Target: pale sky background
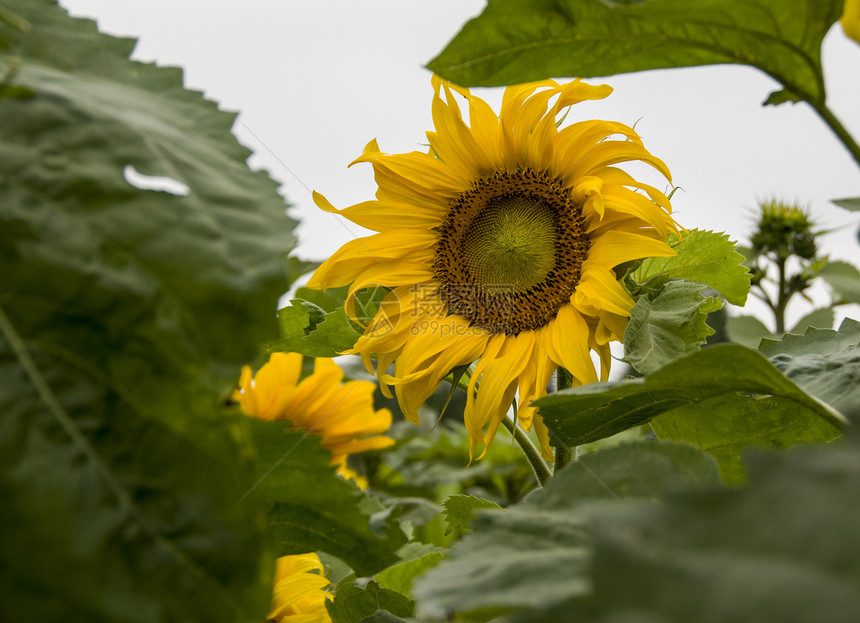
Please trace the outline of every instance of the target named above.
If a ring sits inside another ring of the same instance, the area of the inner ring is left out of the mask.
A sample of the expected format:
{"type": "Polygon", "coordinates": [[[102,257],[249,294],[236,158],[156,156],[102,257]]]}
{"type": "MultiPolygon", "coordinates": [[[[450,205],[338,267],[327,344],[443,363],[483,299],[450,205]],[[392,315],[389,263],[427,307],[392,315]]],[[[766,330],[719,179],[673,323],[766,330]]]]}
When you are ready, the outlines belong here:
{"type": "MultiPolygon", "coordinates": [[[[226,110],[240,112],[233,131],[254,153],[250,165],[268,170],[291,205],[290,214],[300,220],[298,256],[321,260],[363,230],[335,216],[320,212],[312,202],[310,189],[319,190],[340,208],[373,198],[375,188],[370,165],[345,168],[375,136],[382,150],[393,153],[423,149],[425,130],[432,129],[430,72],[422,66],[434,57],[468,20],[482,11],[484,0],[221,0],[60,0],[73,15],[94,18],[106,33],[139,38],[134,59],[184,68],[186,87],[200,90],[226,110]]],[[[759,70],[737,66],[713,67],[665,70],[589,80],[611,84],[616,90],[608,99],[575,107],[569,119],[605,118],[635,125],[649,150],[667,163],[680,190],[673,197],[676,219],[686,227],[726,231],[735,241],[748,239],[757,201],[775,196],[810,208],[819,228],[839,230],[823,239],[830,256],[860,264],[856,231],[860,217],[830,204],[829,199],[860,196],[860,168],[814,112],[804,104],[761,107],[761,103],[777,84],[759,70]]],[[[826,37],[823,56],[829,106],[856,138],[860,137],[860,46],[848,39],[837,24],[826,37]]],[[[497,109],[502,89],[478,89],[497,109]]],[[[788,316],[796,319],[810,308],[797,303],[788,316]]],[[[647,180],[662,187],[656,174],[647,180]]],[[[821,289],[821,303],[829,300],[821,289]]]]}

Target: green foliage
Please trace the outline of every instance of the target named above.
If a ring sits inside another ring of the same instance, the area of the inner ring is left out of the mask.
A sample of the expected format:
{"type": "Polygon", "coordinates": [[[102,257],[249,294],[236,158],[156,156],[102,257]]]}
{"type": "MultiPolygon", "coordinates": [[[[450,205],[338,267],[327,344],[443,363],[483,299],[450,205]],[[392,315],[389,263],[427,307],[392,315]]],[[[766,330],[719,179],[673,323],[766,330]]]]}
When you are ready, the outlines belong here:
{"type": "Polygon", "coordinates": [[[535,401],[549,430],[553,445],[576,446],[613,435],[624,430],[647,423],[654,417],[679,410],[683,413],[709,412],[716,403],[722,409],[752,404],[759,399],[750,393],[770,395],[775,404],[784,403],[808,421],[809,425],[817,429],[821,426],[818,419],[838,430],[844,419],[831,408],[805,393],[758,353],[738,345],[725,344],[713,346],[686,356],[662,368],[644,379],[592,384],[555,393],[535,401]]]}
{"type": "Polygon", "coordinates": [[[354,484],[336,476],[334,467],[329,466],[330,453],[319,446],[319,438],[304,432],[291,430],[285,422],[248,418],[253,431],[257,453],[258,478],[250,494],[262,500],[269,510],[269,519],[277,545],[277,555],[297,554],[322,550],[343,560],[360,576],[368,576],[399,561],[396,551],[407,541],[394,514],[382,513],[378,521],[371,525],[371,518],[363,510],[367,498],[354,484]]]}
{"type": "Polygon", "coordinates": [[[395,564],[376,575],[375,579],[379,586],[408,597],[410,596],[414,579],[435,566],[443,559],[444,555],[440,552],[431,552],[413,559],[395,564]]]}
{"type": "Polygon", "coordinates": [[[470,463],[468,434],[462,423],[445,423],[431,430],[427,427],[418,427],[408,422],[401,422],[392,427],[389,434],[399,442],[379,457],[379,461],[370,466],[369,480],[372,489],[400,498],[425,497],[441,504],[451,495],[465,494],[484,499],[504,507],[518,501],[535,486],[534,474],[523,458],[522,453],[502,431],[481,460],[470,463]]]}
{"type": "Polygon", "coordinates": [[[520,623],[550,622],[564,619],[564,613],[577,612],[577,621],[605,623],[611,621],[706,621],[717,623],[752,620],[762,623],[803,623],[824,618],[835,623],[853,623],[860,614],[860,567],[856,553],[860,547],[856,521],[860,508],[860,446],[856,437],[827,447],[801,450],[785,455],[756,455],[750,458],[750,485],[742,490],[673,494],[659,505],[622,501],[594,518],[595,537],[590,579],[594,590],[584,599],[567,601],[535,615],[514,619],[520,623]]]}
{"type": "Polygon", "coordinates": [[[856,552],[860,546],[854,523],[860,508],[860,442],[856,437],[827,446],[784,454],[757,454],[750,457],[750,484],[741,490],[726,490],[716,485],[714,468],[689,446],[646,442],[582,456],[514,510],[482,513],[476,533],[465,537],[452,551],[452,556],[419,580],[415,590],[420,616],[479,621],[504,612],[517,623],[545,623],[568,620],[607,623],[611,621],[711,621],[718,623],[751,619],[765,623],[804,622],[826,616],[828,621],[855,621],[860,609],[856,588],[860,575],[856,552]]]}
{"type": "Polygon", "coordinates": [[[842,199],[832,200],[833,203],[847,210],[852,211],[860,211],[860,197],[856,197],[854,198],[846,198],[842,199]]]}
{"type": "Polygon", "coordinates": [[[679,241],[676,236],[670,235],[669,242],[678,253],[674,257],[645,259],[625,279],[626,286],[637,298],[625,334],[625,361],[642,374],[648,374],[684,355],[699,349],[714,332],[706,323],[707,315],[722,308],[721,300],[702,295],[706,286],[715,289],[730,302],[741,305],[745,302],[750,285],[750,274],[743,264],[744,258],[725,234],[707,231],[693,230],[679,241]]]}
{"type": "Polygon", "coordinates": [[[272,563],[262,508],[241,499],[251,482],[242,429],[223,416],[221,404],[242,364],[256,356],[260,343],[277,335],[272,310],[289,283],[281,257],[295,242],[276,184],[263,173],[250,171],[245,162],[250,153],[229,132],[234,118],[195,92],[183,90],[181,71],[128,61],[134,41],[100,35],[91,21],[73,19],[49,0],[5,1],[6,8],[31,26],[23,30],[0,23],[0,69],[8,80],[0,106],[0,255],[4,269],[0,274],[0,488],[3,504],[0,557],[13,563],[0,572],[4,597],[0,610],[3,620],[259,620],[270,599],[272,563]],[[139,189],[124,179],[128,166],[145,175],[171,177],[188,187],[187,195],[139,189]]]}
{"type": "Polygon", "coordinates": [[[708,400],[702,403],[674,409],[653,419],[650,424],[659,439],[686,442],[710,454],[718,463],[722,478],[729,484],[738,485],[745,481],[747,474],[740,454],[748,448],[757,447],[784,449],[800,444],[821,443],[831,441],[839,436],[839,430],[823,419],[812,416],[792,402],[774,397],[753,398],[730,394],[708,400]]]}
{"type": "Polygon", "coordinates": [[[532,493],[524,502],[504,511],[484,511],[472,521],[474,532],[466,536],[452,548],[451,556],[418,580],[414,590],[419,606],[419,615],[441,618],[455,613],[469,620],[485,620],[500,614],[533,609],[542,610],[567,599],[587,595],[591,587],[586,575],[589,567],[591,534],[589,517],[610,501],[631,498],[657,499],[664,491],[684,486],[698,489],[714,485],[718,480],[713,462],[699,451],[679,444],[639,442],[585,455],[552,478],[545,488],[532,493]]]}
{"type": "Polygon", "coordinates": [[[803,336],[787,335],[780,341],[767,340],[760,347],[762,353],[770,358],[773,364],[788,377],[806,391],[827,403],[854,421],[860,421],[860,385],[857,381],[860,375],[860,322],[845,318],[838,331],[810,329],[803,336]]]}
{"type": "Polygon", "coordinates": [[[661,289],[648,291],[639,297],[633,309],[625,334],[625,361],[642,374],[648,374],[690,352],[697,351],[714,332],[706,323],[707,315],[722,308],[721,300],[701,295],[702,284],[686,281],[673,281],[665,284],[661,289]]]}
{"type": "Polygon", "coordinates": [[[290,306],[278,310],[278,316],[282,337],[270,347],[271,352],[281,351],[296,352],[313,357],[334,357],[351,348],[360,335],[347,317],[343,307],[327,313],[323,312],[318,306],[299,299],[293,299],[290,306]],[[314,318],[310,316],[314,311],[314,318]]]}
{"type": "Polygon", "coordinates": [[[648,0],[640,2],[608,2],[604,0],[541,0],[525,3],[514,0],[491,0],[480,16],[468,22],[442,52],[427,65],[439,75],[465,86],[491,86],[522,83],[554,76],[602,76],[651,69],[738,62],[760,68],[785,86],[791,96],[823,103],[825,96],[820,57],[821,42],[829,28],[842,14],[842,0],[709,0],[691,3],[686,0],[648,0]]]}
{"type": "Polygon", "coordinates": [[[446,499],[443,505],[445,509],[444,513],[447,526],[446,534],[454,532],[461,534],[468,529],[469,522],[471,521],[479,510],[490,509],[500,509],[499,505],[487,500],[468,495],[453,495],[446,499]]]}
{"type": "Polygon", "coordinates": [[[363,332],[366,325],[376,314],[380,302],[388,291],[383,288],[371,288],[360,291],[356,297],[356,322],[348,317],[344,308],[344,300],[347,292],[345,288],[338,288],[325,291],[318,291],[307,288],[299,288],[296,293],[299,298],[291,299],[291,306],[277,310],[282,339],[271,345],[270,350],[298,352],[308,356],[321,357],[334,357],[352,348],[363,332]]]}
{"type": "Polygon", "coordinates": [[[375,582],[371,581],[363,588],[351,583],[338,587],[333,601],[326,604],[333,623],[357,623],[373,621],[378,621],[382,622],[396,620],[388,617],[378,618],[372,618],[378,611],[384,611],[396,617],[407,617],[413,614],[414,604],[404,596],[393,591],[381,587],[375,582]]]}
{"type": "Polygon", "coordinates": [[[773,337],[773,333],[767,328],[762,321],[755,317],[750,315],[740,315],[736,316],[730,316],[727,321],[727,328],[728,336],[731,341],[745,346],[751,348],[758,348],[762,339],[773,337]]]}
{"type": "Polygon", "coordinates": [[[832,289],[834,294],[834,299],[843,303],[860,303],[860,271],[854,266],[846,262],[833,261],[835,262],[828,262],[816,272],[816,275],[822,277],[832,289]]]}
{"type": "Polygon", "coordinates": [[[835,319],[835,315],[832,308],[820,308],[810,312],[801,318],[787,333],[800,334],[805,333],[808,328],[828,329],[832,327],[835,319]]]}
{"type": "Polygon", "coordinates": [[[678,255],[670,257],[644,259],[634,272],[630,273],[630,278],[642,287],[654,289],[669,279],[681,279],[705,284],[718,292],[729,302],[735,305],[744,305],[750,288],[750,273],[743,263],[745,259],[736,249],[735,245],[726,234],[700,230],[693,230],[679,241],[676,236],[670,234],[669,242],[678,255]]]}

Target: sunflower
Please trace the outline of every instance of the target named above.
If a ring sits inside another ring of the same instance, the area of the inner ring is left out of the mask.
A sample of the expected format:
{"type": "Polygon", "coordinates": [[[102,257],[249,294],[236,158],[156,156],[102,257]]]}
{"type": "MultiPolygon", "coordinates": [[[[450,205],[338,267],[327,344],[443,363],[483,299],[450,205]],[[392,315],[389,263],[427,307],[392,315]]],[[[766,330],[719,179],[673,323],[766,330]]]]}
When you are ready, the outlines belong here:
{"type": "Polygon", "coordinates": [[[860,43],[860,0],[846,0],[844,5],[843,14],[840,21],[846,35],[859,43],[860,43]]]}
{"type": "Polygon", "coordinates": [[[300,381],[303,357],[296,353],[276,353],[271,354],[269,361],[253,376],[250,366],[242,369],[239,385],[233,396],[246,414],[266,420],[286,420],[296,429],[307,431],[321,436],[321,445],[331,451],[331,464],[339,466],[338,473],[362,483],[346,465],[347,456],[371,449],[383,448],[394,444],[394,439],[380,435],[390,427],[392,419],[388,409],[375,410],[373,403],[374,383],[367,381],[350,381],[341,385],[343,371],[332,359],[315,358],[314,372],[300,381]]]}
{"type": "Polygon", "coordinates": [[[327,623],[331,621],[324,602],[332,597],[324,589],[330,584],[323,574],[323,567],[317,555],[313,553],[284,556],[277,559],[273,596],[267,620],[276,623],[327,623]]]}
{"type": "Polygon", "coordinates": [[[384,286],[391,289],[350,353],[360,354],[369,370],[371,353],[377,355],[377,373],[388,396],[392,385],[406,417],[417,422],[417,410],[453,368],[473,363],[464,417],[470,436],[472,457],[481,442],[486,450],[512,403],[516,404],[518,423],[527,431],[534,423],[546,458],[551,458],[546,428],[530,403],[544,395],[554,370],[563,366],[577,385],[608,379],[611,341],[621,341],[634,302],[620,284],[614,268],[630,260],[676,254],[664,241],[670,231],[677,233],[668,198],[656,188],[640,182],[615,165],[630,161],[645,162],[671,181],[666,165],[647,151],[633,128],[612,121],[581,121],[562,128],[557,120],[562,110],[579,102],[604,98],[613,91],[608,85],[592,86],[577,80],[562,85],[551,80],[506,88],[499,116],[480,97],[434,76],[432,112],[435,131],[428,132],[429,152],[383,154],[374,139],[354,163],[371,162],[378,187],[376,199],[338,210],[318,192],[313,195],[318,206],[380,233],[348,242],[317,269],[307,286],[322,289],[350,284],[345,310],[355,317],[355,295],[365,287],[384,286]],[[462,117],[458,95],[468,104],[469,124],[462,117]],[[595,350],[600,362],[599,377],[590,353],[595,350]]]}

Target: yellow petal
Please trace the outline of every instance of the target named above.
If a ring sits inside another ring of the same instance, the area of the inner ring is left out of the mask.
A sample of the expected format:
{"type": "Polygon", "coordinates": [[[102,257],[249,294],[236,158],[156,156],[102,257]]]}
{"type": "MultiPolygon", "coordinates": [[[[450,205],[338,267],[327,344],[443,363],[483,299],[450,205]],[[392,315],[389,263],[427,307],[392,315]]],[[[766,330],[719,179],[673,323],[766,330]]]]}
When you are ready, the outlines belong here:
{"type": "Polygon", "coordinates": [[[544,337],[549,355],[555,362],[562,366],[581,384],[597,382],[597,375],[589,353],[588,342],[590,331],[587,324],[579,312],[571,305],[563,305],[554,319],[550,322],[544,337]]]}
{"type": "Polygon", "coordinates": [[[650,237],[623,231],[608,231],[592,242],[587,261],[593,264],[599,264],[610,268],[631,260],[649,257],[671,257],[677,255],[677,252],[664,242],[650,237]]]}

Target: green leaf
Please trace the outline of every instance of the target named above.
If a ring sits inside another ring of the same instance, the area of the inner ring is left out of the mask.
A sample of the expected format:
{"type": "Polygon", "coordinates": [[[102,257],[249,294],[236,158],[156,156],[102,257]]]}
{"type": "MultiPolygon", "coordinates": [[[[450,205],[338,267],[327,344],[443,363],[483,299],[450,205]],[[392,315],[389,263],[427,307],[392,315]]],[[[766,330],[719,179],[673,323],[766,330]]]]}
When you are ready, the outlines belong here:
{"type": "Polygon", "coordinates": [[[419,616],[455,618],[456,614],[470,620],[484,620],[507,613],[543,609],[566,599],[588,594],[590,587],[586,574],[590,564],[590,514],[607,502],[633,497],[651,499],[665,491],[684,486],[701,488],[714,485],[718,480],[713,462],[699,451],[682,445],[639,442],[584,455],[552,478],[544,488],[533,493],[522,503],[503,511],[483,511],[472,523],[474,532],[465,536],[451,549],[451,556],[417,580],[414,591],[419,607],[419,616]]]}
{"type": "Polygon", "coordinates": [[[340,307],[331,312],[325,313],[317,306],[294,298],[291,305],[278,310],[278,319],[283,337],[269,347],[270,352],[294,352],[313,357],[334,357],[353,347],[360,334],[347,316],[344,309],[340,307]],[[323,316],[317,315],[311,320],[310,313],[314,306],[323,316]]]}
{"type": "Polygon", "coordinates": [[[813,328],[828,329],[832,328],[834,321],[834,313],[832,308],[821,308],[812,311],[800,319],[788,333],[798,334],[802,334],[809,328],[813,328]]]}
{"type": "Polygon", "coordinates": [[[468,22],[442,52],[428,64],[429,69],[462,86],[495,86],[521,83],[557,76],[593,77],[651,69],[727,63],[745,64],[760,68],[801,98],[823,103],[825,95],[820,59],[821,42],[831,26],[842,14],[842,0],[704,0],[693,3],[683,0],[650,0],[633,3],[607,2],[603,0],[536,0],[525,4],[516,0],[491,0],[480,16],[468,22]]]}
{"type": "Polygon", "coordinates": [[[379,586],[408,597],[411,595],[413,582],[415,578],[437,565],[445,556],[440,552],[432,552],[414,559],[395,564],[376,575],[375,579],[379,586]]]}
{"type": "Polygon", "coordinates": [[[296,299],[302,300],[313,303],[326,312],[333,312],[344,306],[344,301],[347,291],[347,286],[340,288],[334,288],[327,290],[316,290],[305,287],[298,288],[295,293],[296,299]]]}
{"type": "Polygon", "coordinates": [[[390,618],[370,618],[380,611],[384,611],[398,617],[411,617],[414,610],[414,603],[402,595],[393,591],[380,587],[376,582],[370,581],[364,589],[354,584],[348,584],[338,587],[333,601],[326,604],[333,623],[360,623],[364,621],[390,621],[390,618]]]}
{"type": "Polygon", "coordinates": [[[750,348],[758,348],[762,339],[774,337],[772,332],[756,317],[747,315],[729,316],[727,323],[727,330],[729,339],[734,342],[750,348]]]}
{"type": "Polygon", "coordinates": [[[755,621],[762,623],[805,623],[823,618],[832,623],[852,623],[860,612],[860,533],[856,529],[856,518],[860,512],[860,443],[837,442],[825,448],[806,449],[783,455],[757,455],[750,458],[750,485],[740,490],[674,495],[660,505],[632,501],[619,504],[594,518],[596,535],[592,571],[593,593],[586,599],[563,603],[534,617],[523,617],[520,622],[561,620],[553,616],[574,611],[583,622],[629,621],[696,621],[705,619],[712,622],[755,621]]]}
{"type": "Polygon", "coordinates": [[[831,202],[842,208],[851,211],[860,211],[860,197],[855,198],[849,198],[831,200],[833,201],[831,202]]]}
{"type": "Polygon", "coordinates": [[[250,483],[247,430],[222,414],[222,404],[241,368],[277,330],[272,311],[289,282],[282,257],[296,242],[274,180],[247,167],[248,152],[229,132],[235,117],[183,86],[181,71],[129,61],[134,41],[101,35],[92,21],[72,19],[50,0],[4,0],[4,7],[33,26],[26,33],[0,25],[0,68],[20,62],[14,84],[32,97],[0,99],[0,313],[0,493],[4,503],[0,557],[16,564],[0,572],[3,620],[154,620],[258,621],[264,616],[270,597],[273,554],[265,536],[265,515],[251,499],[239,502],[250,483]],[[134,171],[147,176],[167,176],[187,188],[185,194],[140,189],[129,181],[134,171]]]}
{"type": "MultiPolygon", "coordinates": [[[[591,442],[646,423],[657,416],[685,406],[706,408],[708,400],[745,394],[770,394],[775,400],[787,401],[812,421],[817,417],[838,429],[845,421],[841,415],[804,392],[782,374],[758,352],[733,344],[720,344],[692,353],[662,368],[646,378],[620,382],[597,383],[561,391],[535,401],[550,432],[551,444],[571,447],[591,442]]],[[[741,400],[756,401],[757,397],[746,395],[741,400]]]]}
{"type": "Polygon", "coordinates": [[[554,474],[550,485],[534,491],[527,499],[528,505],[547,510],[563,511],[580,502],[636,497],[656,500],[666,492],[681,489],[706,489],[718,483],[719,478],[716,466],[712,458],[699,450],[681,443],[658,443],[651,441],[625,442],[616,446],[591,453],[582,454],[559,473],[554,474]]]}
{"type": "Polygon", "coordinates": [[[443,502],[445,519],[447,524],[446,535],[456,531],[459,535],[468,529],[469,522],[473,519],[477,511],[485,509],[500,509],[499,505],[488,500],[469,495],[464,495],[451,495],[443,502]]]}
{"type": "MultiPolygon", "coordinates": [[[[106,620],[149,621],[157,611],[181,620],[255,621],[264,613],[271,595],[271,570],[263,565],[273,557],[262,538],[263,518],[257,506],[239,502],[248,484],[237,452],[218,458],[153,420],[117,393],[103,373],[85,368],[47,345],[24,341],[0,309],[0,473],[3,511],[0,515],[0,556],[13,563],[0,567],[0,587],[5,595],[0,605],[0,619],[7,621],[45,620],[106,620]]],[[[220,434],[228,434],[226,423],[211,423],[220,434]]]]}
{"type": "Polygon", "coordinates": [[[269,518],[280,555],[305,553],[309,551],[323,551],[344,561],[360,576],[368,576],[397,562],[396,550],[407,541],[393,513],[380,518],[378,533],[371,530],[372,518],[361,509],[368,498],[355,485],[335,474],[335,468],[329,465],[330,453],[319,446],[319,438],[304,432],[290,430],[288,424],[282,421],[264,421],[247,417],[253,430],[258,454],[258,479],[252,492],[269,508],[269,518]]]}
{"type": "Polygon", "coordinates": [[[824,279],[830,286],[833,290],[835,297],[843,302],[850,303],[860,303],[860,272],[856,267],[849,263],[836,261],[837,262],[829,262],[815,273],[824,279]]]}
{"type": "Polygon", "coordinates": [[[364,331],[364,327],[375,315],[382,301],[389,291],[381,286],[361,290],[357,293],[355,302],[356,322],[348,317],[344,308],[344,298],[347,288],[339,288],[320,291],[303,288],[297,290],[297,296],[306,296],[306,300],[301,298],[291,299],[291,306],[277,310],[282,339],[270,345],[269,351],[288,351],[316,357],[334,357],[352,348],[364,331]]]}
{"type": "Polygon", "coordinates": [[[780,341],[767,340],[761,347],[761,352],[790,379],[806,391],[824,401],[854,421],[860,421],[860,384],[857,380],[860,374],[860,322],[845,318],[838,331],[830,330],[809,329],[803,336],[787,335],[780,341]]]}
{"type": "Polygon", "coordinates": [[[687,443],[708,453],[717,461],[723,481],[733,485],[742,484],[748,476],[741,458],[742,452],[753,447],[784,449],[800,444],[827,443],[839,437],[839,431],[827,421],[813,416],[790,401],[769,397],[754,399],[738,395],[725,395],[686,407],[678,408],[655,418],[649,423],[659,439],[687,443]]]}
{"type": "Polygon", "coordinates": [[[638,268],[629,276],[639,284],[648,287],[667,279],[681,279],[703,283],[718,291],[728,302],[741,306],[745,304],[750,287],[750,273],[743,263],[746,258],[736,250],[735,245],[726,234],[699,230],[693,230],[679,242],[674,235],[670,234],[669,242],[678,255],[666,258],[648,258],[642,261],[638,268]]]}
{"type": "Polygon", "coordinates": [[[625,361],[642,374],[648,374],[688,353],[699,349],[714,332],[706,323],[707,315],[722,308],[722,302],[718,299],[703,296],[700,291],[705,287],[701,284],[687,281],[671,281],[658,290],[651,290],[640,296],[632,310],[630,320],[625,332],[625,361]]]}

